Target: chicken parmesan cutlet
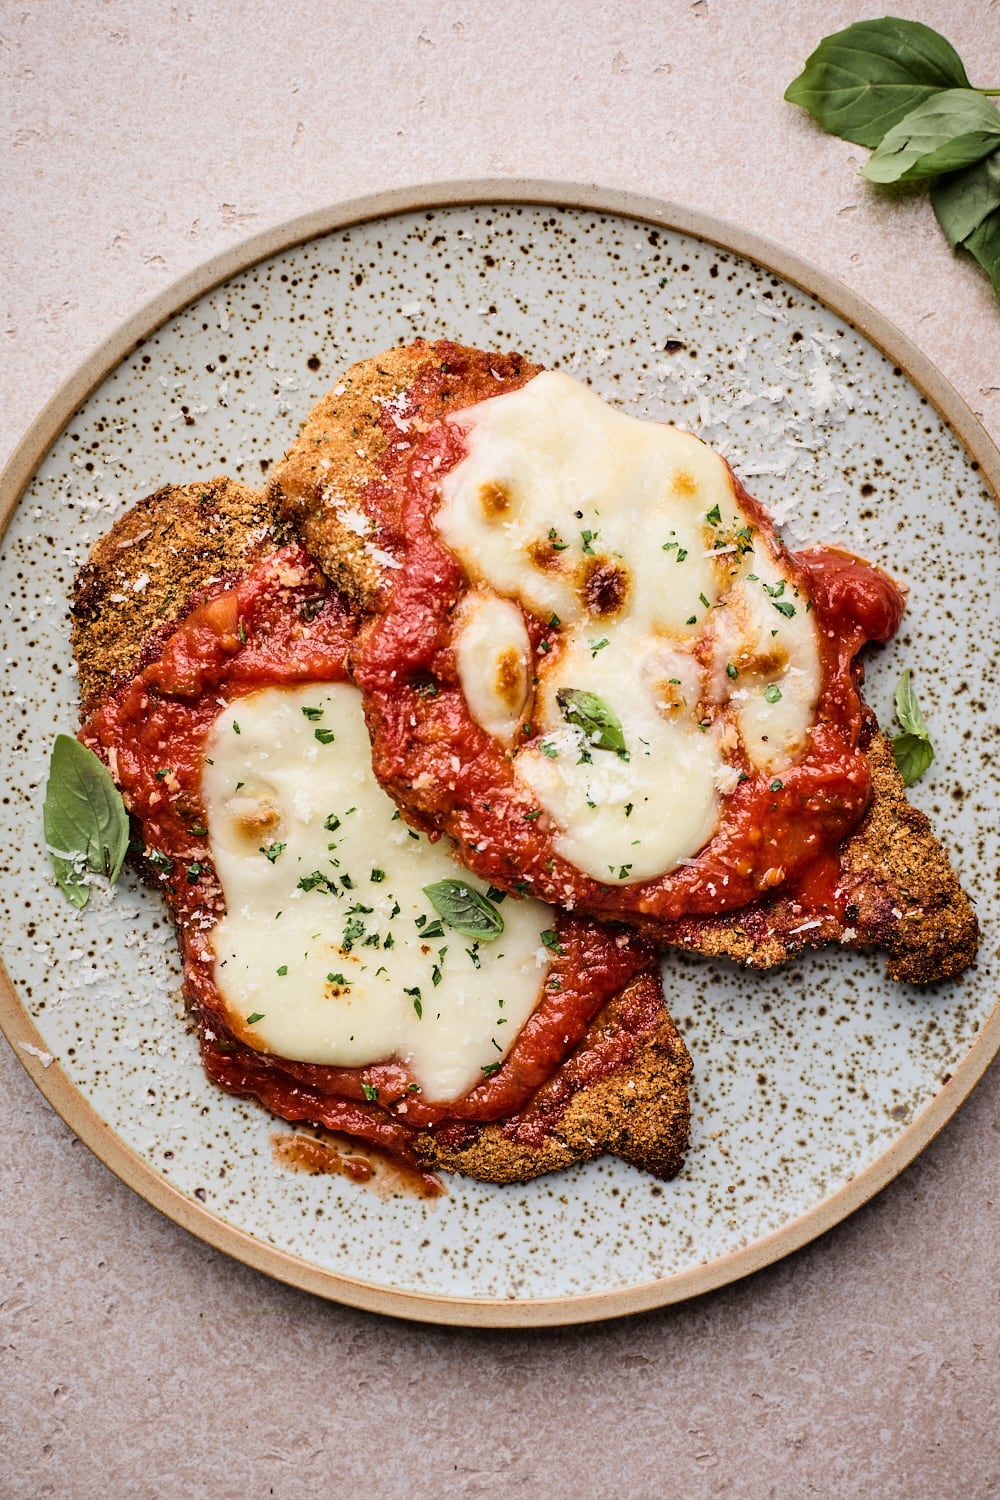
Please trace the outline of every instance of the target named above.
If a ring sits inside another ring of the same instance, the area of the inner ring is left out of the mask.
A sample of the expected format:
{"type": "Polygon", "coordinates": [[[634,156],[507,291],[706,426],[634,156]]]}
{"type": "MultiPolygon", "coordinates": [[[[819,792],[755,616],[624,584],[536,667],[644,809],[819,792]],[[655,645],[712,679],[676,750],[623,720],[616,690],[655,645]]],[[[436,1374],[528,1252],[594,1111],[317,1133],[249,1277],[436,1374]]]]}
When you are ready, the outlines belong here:
{"type": "Polygon", "coordinates": [[[747,493],[724,459],[687,431],[626,416],[562,373],[541,370],[524,359],[440,342],[415,344],[354,365],[313,411],[270,482],[269,496],[363,615],[349,652],[351,672],[363,695],[376,775],[416,829],[453,838],[467,867],[495,886],[632,926],[649,939],[763,968],[823,942],[885,949],[891,977],[921,984],[961,972],[977,951],[976,916],[924,815],[908,804],[890,747],[861,696],[861,647],[893,637],[904,610],[904,590],[883,571],[835,547],[788,551],[763,507],[747,493]]]}
{"type": "Polygon", "coordinates": [[[360,696],[345,670],[357,617],[301,545],[271,525],[265,496],[222,479],[203,485],[168,487],[135,507],[97,544],[78,581],[72,616],[84,714],[80,738],[109,768],[133,821],[135,862],[165,897],[181,946],[185,992],[210,1080],[290,1121],[306,1121],[374,1146],[426,1173],[444,1169],[499,1183],[519,1181],[608,1152],[665,1179],[679,1171],[687,1144],[689,1055],[665,1007],[656,956],[635,934],[489,887],[458,866],[446,841],[433,842],[407,825],[373,776],[360,696]]]}

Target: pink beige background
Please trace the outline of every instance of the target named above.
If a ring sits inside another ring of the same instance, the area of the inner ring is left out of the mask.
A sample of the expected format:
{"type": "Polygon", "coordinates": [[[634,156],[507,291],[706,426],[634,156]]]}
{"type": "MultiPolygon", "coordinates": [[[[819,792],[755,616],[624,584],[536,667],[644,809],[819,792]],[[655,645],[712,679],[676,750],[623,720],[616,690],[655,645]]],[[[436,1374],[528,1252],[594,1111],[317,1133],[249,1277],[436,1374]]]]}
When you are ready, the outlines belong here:
{"type": "MultiPolygon", "coordinates": [[[[520,1333],[435,1330],[336,1307],[273,1283],[196,1242],[132,1194],[78,1144],[0,1042],[0,1213],[0,1492],[4,1497],[397,1495],[974,1496],[1000,1493],[996,1170],[1000,1085],[994,1069],[935,1143],[879,1198],[819,1242],[754,1278],[686,1305],[599,1327],[520,1333]]],[[[248,234],[328,202],[413,183],[467,177],[551,177],[598,183],[686,203],[786,244],[869,300],[923,348],[1000,440],[1000,310],[977,269],[952,257],[924,197],[899,190],[877,195],[856,175],[866,153],[823,134],[780,96],[822,35],[879,10],[849,4],[711,0],[624,4],[546,3],[189,3],[4,3],[0,3],[1,98],[0,265],[4,266],[0,458],[5,458],[40,407],[100,339],[172,280],[248,234]]],[[[1000,85],[1000,4],[929,3],[891,7],[945,32],[977,84],[1000,85]]]]}

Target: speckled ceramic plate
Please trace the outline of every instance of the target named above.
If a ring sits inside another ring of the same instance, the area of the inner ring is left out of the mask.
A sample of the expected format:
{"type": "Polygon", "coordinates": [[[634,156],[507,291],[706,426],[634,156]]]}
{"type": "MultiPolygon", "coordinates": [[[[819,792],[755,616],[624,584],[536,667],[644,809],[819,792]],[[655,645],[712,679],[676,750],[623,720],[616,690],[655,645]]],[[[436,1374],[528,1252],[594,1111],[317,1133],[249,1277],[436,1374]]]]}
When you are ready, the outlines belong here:
{"type": "Polygon", "coordinates": [[[435,187],[347,205],[277,229],[208,264],[135,317],[89,360],[30,430],[3,479],[2,618],[5,705],[2,904],[9,985],[2,988],[2,1024],[19,1057],[66,1121],[113,1170],[166,1214],[219,1248],[286,1281],[355,1305],[431,1321],[518,1325],[601,1318],[677,1300],[741,1276],[801,1245],[858,1206],[913,1158],[962,1101],[1000,1044],[996,999],[999,618],[996,544],[999,455],[951,389],[903,337],[841,287],[783,251],[688,210],[587,188],[509,182],[435,187]],[[420,334],[525,351],[577,373],[630,411],[692,427],[721,449],[781,522],[792,545],[822,537],[856,549],[910,581],[910,609],[898,642],[870,658],[868,698],[887,722],[899,669],[912,666],[938,754],[912,798],[931,814],[977,901],[985,935],[979,967],[960,981],[921,992],[887,983],[879,955],[820,952],[761,978],[685,957],[667,962],[666,993],[695,1059],[693,1144],[683,1177],[665,1185],[610,1159],[507,1190],[455,1179],[446,1198],[382,1197],[343,1178],[287,1172],[274,1164],[272,1118],[206,1083],[180,1002],[173,939],[157,900],[129,880],[81,916],[56,892],[42,852],[40,802],[52,734],[76,723],[65,604],[74,572],[92,542],[128,504],[162,484],[221,473],[259,482],[310,406],[344,364],[420,334]]]}

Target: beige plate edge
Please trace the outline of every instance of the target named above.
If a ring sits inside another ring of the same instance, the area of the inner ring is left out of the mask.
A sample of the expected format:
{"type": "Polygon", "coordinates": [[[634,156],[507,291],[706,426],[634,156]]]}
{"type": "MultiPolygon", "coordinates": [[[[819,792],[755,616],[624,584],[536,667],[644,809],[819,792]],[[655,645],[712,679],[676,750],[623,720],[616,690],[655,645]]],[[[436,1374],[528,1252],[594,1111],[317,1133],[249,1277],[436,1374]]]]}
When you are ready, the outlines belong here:
{"type": "MultiPolygon", "coordinates": [[[[33,1081],[67,1125],[115,1175],[175,1223],[233,1258],[302,1290],[366,1310],[429,1323],[492,1327],[552,1326],[600,1320],[644,1311],[708,1292],[772,1264],[833,1227],[877,1193],[918,1155],[957,1110],[1000,1049],[1000,1001],[944,1088],[891,1145],[860,1174],[810,1210],[743,1248],[660,1280],[612,1292],[526,1301],[455,1298],[386,1288],[317,1268],[219,1220],[207,1209],[173,1188],[116,1136],[53,1060],[48,1067],[26,1046],[44,1052],[44,1043],[20,1003],[4,967],[0,964],[0,1026],[33,1081]]],[[[902,332],[839,281],[767,239],[694,209],[600,186],[540,180],[489,179],[401,188],[321,209],[268,229],[216,256],[183,277],[124,322],[87,359],[37,415],[0,475],[0,536],[36,468],[74,411],[139,342],[196,298],[232,276],[296,244],[363,221],[430,208],[503,202],[559,206],[613,214],[687,233],[755,261],[823,302],[902,368],[955,433],[1000,498],[1000,452],[950,383],[902,332]]]]}

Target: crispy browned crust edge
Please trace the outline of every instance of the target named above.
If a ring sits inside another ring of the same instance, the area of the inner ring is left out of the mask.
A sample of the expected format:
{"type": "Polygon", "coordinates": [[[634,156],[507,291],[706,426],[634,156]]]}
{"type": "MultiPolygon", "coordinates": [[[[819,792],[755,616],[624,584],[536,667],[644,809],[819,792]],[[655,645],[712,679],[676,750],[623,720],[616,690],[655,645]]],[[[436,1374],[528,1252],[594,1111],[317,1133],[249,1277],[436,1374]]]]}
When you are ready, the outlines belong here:
{"type": "MultiPolygon", "coordinates": [[[[486,1181],[504,1183],[522,1181],[606,1154],[612,1154],[661,1179],[673,1178],[681,1169],[689,1140],[690,1114],[688,1083],[693,1067],[686,1046],[665,1008],[654,1034],[640,1045],[631,1066],[574,1093],[561,1119],[540,1145],[524,1144],[512,1136],[511,1127],[502,1122],[479,1126],[473,1139],[456,1148],[447,1145],[428,1132],[419,1143],[430,1165],[486,1181]]],[[[601,1035],[616,1010],[612,1000],[594,1021],[590,1035],[601,1035]]],[[[648,973],[631,982],[633,986],[657,983],[648,973]]]]}
{"type": "Polygon", "coordinates": [[[446,385],[436,391],[433,406],[427,405],[413,426],[420,431],[478,397],[469,393],[488,385],[498,394],[507,382],[520,383],[540,369],[519,355],[492,353],[442,339],[431,343],[420,339],[354,363],[313,407],[302,424],[297,438],[271,472],[267,493],[276,513],[295,526],[305,546],[332,582],[356,609],[367,613],[379,607],[385,587],[391,586],[391,567],[372,556],[374,550],[390,554],[398,539],[392,510],[380,512],[372,503],[370,487],[382,484],[382,460],[389,445],[382,425],[384,409],[408,393],[429,373],[453,367],[456,373],[453,392],[446,385]],[[359,516],[368,518],[374,529],[364,534],[357,529],[359,516]]]}
{"type": "Polygon", "coordinates": [[[158,629],[174,621],[193,592],[228,571],[243,567],[268,539],[274,516],[264,494],[222,477],[182,486],[167,485],[137,502],[95,544],[77,576],[71,608],[73,653],[78,665],[80,695],[84,707],[134,670],[147,639],[158,629]]]}
{"type": "Polygon", "coordinates": [[[695,918],[645,929],[646,936],[710,957],[725,957],[747,967],[764,969],[779,965],[804,948],[836,943],[856,948],[879,947],[887,952],[887,973],[893,980],[924,985],[960,974],[975,958],[980,934],[976,914],[927,818],[908,802],[889,741],[876,731],[866,751],[872,775],[872,801],[863,821],[841,849],[844,920],[827,915],[816,925],[786,897],[745,908],[721,918],[695,918]]]}

